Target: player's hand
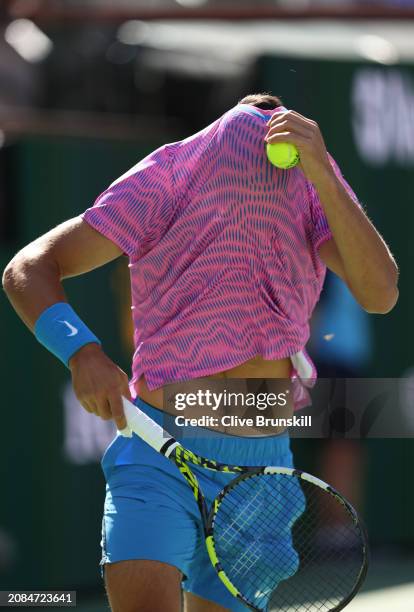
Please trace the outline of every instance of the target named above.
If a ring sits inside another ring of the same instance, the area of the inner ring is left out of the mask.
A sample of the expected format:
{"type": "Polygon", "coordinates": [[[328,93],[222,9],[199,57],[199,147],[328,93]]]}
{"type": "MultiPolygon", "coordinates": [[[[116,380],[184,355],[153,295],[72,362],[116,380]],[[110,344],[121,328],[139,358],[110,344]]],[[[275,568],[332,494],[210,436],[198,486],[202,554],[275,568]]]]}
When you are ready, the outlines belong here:
{"type": "Polygon", "coordinates": [[[330,163],[324,141],[318,125],[316,122],[305,117],[295,111],[290,110],[288,111],[280,111],[273,114],[267,124],[268,130],[265,140],[270,143],[285,142],[293,144],[297,147],[300,155],[300,166],[307,179],[315,185],[328,176],[335,175],[330,163]]]}
{"type": "Polygon", "coordinates": [[[131,399],[128,383],[128,375],[112,361],[103,351],[99,344],[86,344],[69,359],[69,367],[71,371],[74,391],[77,398],[85,410],[96,415],[105,420],[113,419],[118,429],[122,431],[127,425],[123,411],[122,396],[131,399]]]}

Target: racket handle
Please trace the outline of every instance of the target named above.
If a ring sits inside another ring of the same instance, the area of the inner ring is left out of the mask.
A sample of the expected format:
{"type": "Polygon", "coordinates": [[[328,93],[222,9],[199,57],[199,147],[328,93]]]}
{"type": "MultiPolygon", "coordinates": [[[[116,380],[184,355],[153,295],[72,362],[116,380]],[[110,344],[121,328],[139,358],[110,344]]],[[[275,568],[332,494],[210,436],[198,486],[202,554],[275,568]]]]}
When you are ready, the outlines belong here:
{"type": "Polygon", "coordinates": [[[131,402],[123,397],[123,407],[128,427],[120,432],[123,436],[130,437],[128,429],[133,432],[141,438],[154,449],[159,452],[162,447],[170,440],[174,440],[174,438],[152,419],[131,402]]]}

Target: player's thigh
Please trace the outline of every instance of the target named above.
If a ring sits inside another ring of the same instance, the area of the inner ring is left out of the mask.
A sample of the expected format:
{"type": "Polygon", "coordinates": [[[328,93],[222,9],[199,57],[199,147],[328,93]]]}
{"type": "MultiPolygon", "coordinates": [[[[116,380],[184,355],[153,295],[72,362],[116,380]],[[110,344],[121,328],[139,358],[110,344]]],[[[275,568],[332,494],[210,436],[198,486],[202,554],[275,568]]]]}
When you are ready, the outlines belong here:
{"type": "Polygon", "coordinates": [[[106,588],[112,612],[181,612],[181,573],[175,566],[156,561],[144,560],[127,560],[105,565],[104,574],[106,588]]]}
{"type": "Polygon", "coordinates": [[[192,593],[186,592],[184,595],[184,612],[228,612],[229,609],[221,606],[213,602],[200,597],[192,593]]]}

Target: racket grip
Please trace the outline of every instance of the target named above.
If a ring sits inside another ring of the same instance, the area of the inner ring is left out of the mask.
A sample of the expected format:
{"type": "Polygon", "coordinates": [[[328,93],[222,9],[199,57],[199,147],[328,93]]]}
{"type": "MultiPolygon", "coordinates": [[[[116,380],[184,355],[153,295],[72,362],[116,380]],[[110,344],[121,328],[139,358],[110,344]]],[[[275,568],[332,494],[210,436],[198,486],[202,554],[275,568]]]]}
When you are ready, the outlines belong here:
{"type": "MultiPolygon", "coordinates": [[[[174,438],[170,435],[159,425],[130,401],[123,397],[123,404],[124,412],[128,427],[125,429],[129,429],[141,438],[154,449],[159,452],[160,450],[168,440],[174,440],[174,438]]],[[[122,435],[125,435],[125,430],[122,430],[122,435]]]]}

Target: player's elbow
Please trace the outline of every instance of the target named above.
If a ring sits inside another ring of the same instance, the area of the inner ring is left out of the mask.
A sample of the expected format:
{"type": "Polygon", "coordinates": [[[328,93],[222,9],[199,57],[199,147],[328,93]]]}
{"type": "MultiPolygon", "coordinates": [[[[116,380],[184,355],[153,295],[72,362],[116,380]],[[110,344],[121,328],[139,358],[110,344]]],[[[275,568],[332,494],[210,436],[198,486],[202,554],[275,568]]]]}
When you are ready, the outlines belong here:
{"type": "Polygon", "coordinates": [[[8,295],[13,292],[16,285],[16,280],[17,280],[15,267],[14,260],[11,260],[4,269],[2,277],[2,285],[3,289],[8,295]]]}
{"type": "Polygon", "coordinates": [[[362,301],[361,305],[366,312],[373,314],[386,314],[390,312],[394,307],[398,301],[399,293],[398,287],[396,285],[390,287],[383,291],[373,298],[367,299],[362,301]]]}
{"type": "Polygon", "coordinates": [[[7,265],[3,272],[2,279],[2,285],[5,292],[9,297],[16,295],[23,291],[27,285],[30,278],[34,276],[34,269],[36,265],[39,266],[39,263],[36,258],[31,256],[27,248],[26,248],[19,251],[7,265]]]}
{"type": "Polygon", "coordinates": [[[22,278],[27,272],[27,264],[21,256],[18,253],[7,265],[3,272],[2,279],[2,285],[5,292],[9,297],[17,294],[21,288],[22,278]]]}

